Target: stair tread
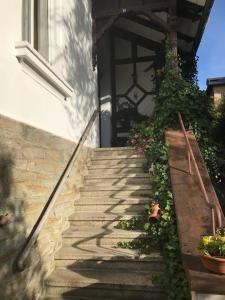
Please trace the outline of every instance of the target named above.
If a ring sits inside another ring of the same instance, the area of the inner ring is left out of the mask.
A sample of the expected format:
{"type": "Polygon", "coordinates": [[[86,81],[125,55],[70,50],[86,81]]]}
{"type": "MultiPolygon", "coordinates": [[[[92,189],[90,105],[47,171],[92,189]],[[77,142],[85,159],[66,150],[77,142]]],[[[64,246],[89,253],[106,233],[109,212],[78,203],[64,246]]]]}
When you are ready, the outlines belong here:
{"type": "Polygon", "coordinates": [[[153,284],[152,279],[153,274],[163,271],[163,259],[159,250],[147,255],[133,249],[124,249],[117,247],[118,241],[131,240],[145,237],[147,232],[139,230],[131,231],[119,229],[120,220],[127,220],[140,217],[147,220],[147,213],[144,206],[151,198],[152,190],[150,174],[143,172],[143,165],[146,161],[145,157],[136,155],[133,147],[118,147],[116,148],[108,148],[94,149],[88,168],[88,173],[85,177],[84,185],[80,189],[80,198],[75,200],[76,212],[69,216],[70,228],[63,232],[62,247],[55,255],[56,268],[46,281],[47,293],[44,300],[58,300],[67,299],[88,300],[93,299],[100,300],[141,299],[145,300],[149,298],[156,299],[161,299],[162,292],[160,287],[153,284]]]}
{"type": "Polygon", "coordinates": [[[85,176],[85,179],[91,180],[98,179],[116,179],[121,178],[125,179],[134,178],[148,178],[150,177],[149,173],[143,173],[145,172],[139,173],[131,172],[127,174],[119,174],[115,172],[116,173],[107,174],[103,173],[97,174],[87,174],[89,175],[85,176]]]}
{"type": "Polygon", "coordinates": [[[100,286],[110,285],[109,286],[119,285],[121,289],[122,284],[123,285],[127,286],[133,289],[153,287],[152,279],[153,273],[151,270],[142,271],[138,271],[116,270],[111,270],[111,272],[107,272],[103,269],[98,269],[97,271],[93,269],[80,269],[76,271],[67,269],[56,269],[52,274],[47,280],[47,284],[59,286],[80,287],[87,287],[91,284],[95,284],[95,287],[100,286]]]}
{"type": "Polygon", "coordinates": [[[121,155],[117,154],[119,155],[108,156],[110,155],[106,156],[98,156],[96,155],[91,158],[91,162],[92,161],[98,160],[96,161],[103,160],[125,160],[123,159],[130,160],[139,160],[146,161],[145,157],[143,156],[138,155],[134,154],[119,154],[121,155]]]}
{"type": "Polygon", "coordinates": [[[63,246],[56,254],[55,259],[65,259],[78,260],[82,259],[87,260],[114,260],[121,261],[119,260],[125,261],[123,260],[130,261],[128,260],[137,261],[146,261],[161,260],[162,258],[161,254],[156,251],[151,253],[147,255],[138,253],[138,251],[131,249],[123,249],[109,246],[91,245],[80,245],[80,248],[78,245],[76,248],[71,246],[63,246]]]}
{"type": "Polygon", "coordinates": [[[135,148],[133,147],[128,146],[126,147],[108,147],[96,148],[95,147],[94,152],[109,151],[113,151],[124,150],[124,151],[129,150],[133,150],[134,152],[135,148]]]}
{"type": "Polygon", "coordinates": [[[69,216],[69,220],[111,220],[109,221],[116,220],[128,220],[132,218],[133,217],[137,217],[145,215],[142,213],[138,213],[132,212],[124,214],[122,213],[115,213],[97,212],[85,212],[79,211],[69,216]]]}
{"type": "Polygon", "coordinates": [[[90,209],[91,207],[91,205],[105,205],[109,204],[120,205],[142,205],[146,204],[146,202],[152,198],[148,197],[141,197],[141,196],[137,198],[133,197],[133,198],[126,197],[122,197],[114,198],[105,196],[103,197],[98,196],[96,197],[80,197],[80,199],[75,200],[75,205],[77,206],[90,205],[90,209]]]}
{"type": "Polygon", "coordinates": [[[144,231],[131,231],[113,228],[101,228],[93,229],[92,227],[88,228],[88,226],[86,230],[70,228],[66,231],[63,233],[63,237],[78,237],[83,238],[88,237],[90,238],[102,236],[100,237],[122,237],[126,238],[127,237],[134,238],[146,236],[144,231]]]}
{"type": "Polygon", "coordinates": [[[89,191],[90,189],[94,191],[96,190],[99,191],[129,191],[146,190],[152,190],[152,188],[150,184],[137,185],[133,184],[128,184],[124,185],[86,185],[79,190],[82,191],[89,191]]]}
{"type": "Polygon", "coordinates": [[[93,164],[88,167],[89,170],[106,169],[106,170],[113,169],[123,171],[131,170],[132,173],[133,171],[133,169],[140,169],[143,173],[143,163],[137,162],[139,163],[133,163],[125,164],[120,162],[119,164],[110,164],[107,162],[104,164],[93,164]]]}

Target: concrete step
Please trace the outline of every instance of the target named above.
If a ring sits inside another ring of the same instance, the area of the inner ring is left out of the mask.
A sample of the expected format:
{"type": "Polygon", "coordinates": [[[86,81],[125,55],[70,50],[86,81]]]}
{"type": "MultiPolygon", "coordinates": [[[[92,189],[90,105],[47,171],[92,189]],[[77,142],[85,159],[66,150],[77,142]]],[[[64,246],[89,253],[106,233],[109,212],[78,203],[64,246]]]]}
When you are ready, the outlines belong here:
{"type": "Polygon", "coordinates": [[[143,167],[143,166],[146,161],[147,160],[139,158],[135,158],[133,159],[107,159],[101,160],[103,159],[96,160],[92,159],[90,162],[90,168],[94,168],[92,167],[99,168],[110,168],[108,167],[115,168],[120,168],[131,167],[129,168],[136,167],[143,167]]]}
{"type": "MultiPolygon", "coordinates": [[[[63,238],[63,245],[66,246],[78,247],[89,246],[99,246],[104,247],[108,246],[113,247],[118,247],[118,243],[123,242],[131,242],[135,239],[131,238],[116,237],[104,236],[106,237],[80,238],[71,238],[73,237],[67,238],[63,238]]],[[[144,238],[140,236],[140,238],[136,238],[139,240],[144,238]]]]}
{"type": "Polygon", "coordinates": [[[119,168],[118,166],[111,167],[105,168],[103,167],[105,166],[93,165],[95,166],[91,165],[93,166],[89,166],[88,171],[88,176],[111,176],[113,175],[114,177],[118,175],[118,176],[122,176],[124,175],[129,176],[133,176],[141,174],[142,176],[143,172],[143,166],[137,167],[124,167],[124,166],[119,168]],[[103,170],[104,169],[104,172],[103,170]]]}
{"type": "MultiPolygon", "coordinates": [[[[70,220],[70,226],[82,229],[85,229],[90,227],[95,228],[121,228],[119,227],[122,220],[70,220]]],[[[130,216],[127,216],[127,219],[131,219],[132,218],[131,214],[130,216]]],[[[146,217],[146,223],[147,221],[147,215],[146,217]]],[[[140,217],[139,215],[138,217],[140,217]]],[[[141,217],[143,217],[142,215],[141,217]]]]}
{"type": "Polygon", "coordinates": [[[143,217],[148,214],[144,213],[140,213],[136,212],[135,214],[134,212],[123,214],[124,213],[120,213],[100,212],[94,212],[94,214],[91,210],[90,212],[77,212],[69,216],[69,221],[73,222],[74,221],[88,221],[89,226],[90,225],[89,221],[115,221],[128,220],[132,218],[133,217],[143,217]]]}
{"type": "MultiPolygon", "coordinates": [[[[72,300],[93,300],[93,297],[91,296],[87,297],[83,296],[67,296],[65,295],[61,297],[54,297],[56,296],[50,297],[46,297],[42,300],[67,300],[65,299],[72,300]]],[[[94,299],[100,300],[124,300],[124,298],[110,298],[107,297],[107,299],[104,297],[102,298],[98,297],[94,299]]],[[[149,300],[159,300],[166,299],[161,297],[163,297],[162,293],[161,295],[159,294],[156,299],[156,295],[151,296],[151,299],[149,300]]],[[[135,300],[137,300],[136,298],[135,300]]]]}
{"type": "Polygon", "coordinates": [[[145,205],[150,199],[149,195],[148,197],[129,197],[131,198],[124,196],[126,197],[102,197],[98,196],[100,197],[80,197],[79,199],[75,200],[75,205],[76,207],[84,205],[90,205],[90,210],[92,207],[91,205],[136,205],[134,204],[145,205]]]}
{"type": "Polygon", "coordinates": [[[60,294],[64,296],[91,296],[95,298],[99,297],[105,297],[106,300],[109,297],[122,297],[124,299],[133,299],[138,296],[136,299],[149,299],[149,293],[159,293],[161,292],[160,288],[152,283],[153,272],[150,270],[140,272],[123,270],[111,270],[111,272],[106,272],[106,270],[95,270],[87,269],[89,270],[82,269],[77,271],[73,270],[68,270],[56,269],[46,282],[48,296],[54,296],[60,294]]]}
{"type": "Polygon", "coordinates": [[[115,178],[104,178],[104,181],[103,178],[90,178],[90,177],[85,179],[85,185],[90,186],[94,185],[98,186],[109,185],[117,186],[118,185],[139,185],[150,184],[150,178],[146,177],[124,178],[125,177],[115,178]]]}
{"type": "MultiPolygon", "coordinates": [[[[61,297],[54,297],[56,296],[50,297],[46,297],[42,300],[67,300],[65,299],[72,300],[93,300],[93,297],[91,296],[87,297],[83,296],[67,296],[65,295],[61,297]]],[[[110,298],[107,297],[107,299],[104,297],[102,298],[98,297],[94,299],[100,300],[124,300],[124,298],[110,298]]],[[[159,300],[166,299],[161,297],[163,297],[162,293],[161,295],[159,294],[156,299],[156,295],[151,296],[151,299],[148,300],[159,300]]],[[[135,300],[137,300],[136,298],[135,300]]]]}
{"type": "Polygon", "coordinates": [[[86,204],[88,205],[76,205],[75,210],[75,212],[82,212],[85,214],[86,212],[90,212],[90,211],[94,213],[96,212],[100,212],[105,213],[103,212],[109,213],[126,214],[127,212],[132,213],[132,212],[137,213],[144,213],[145,211],[146,210],[144,205],[136,204],[107,204],[101,205],[103,204],[92,205],[86,204]]]}
{"type": "Polygon", "coordinates": [[[84,187],[80,188],[80,192],[89,191],[128,191],[147,190],[152,190],[152,188],[150,184],[133,184],[127,185],[129,184],[123,185],[109,185],[111,184],[105,185],[98,185],[94,184],[92,185],[85,185],[84,187]]]}
{"type": "MultiPolygon", "coordinates": [[[[146,179],[150,180],[150,174],[142,172],[143,173],[132,173],[128,172],[128,173],[115,172],[115,170],[113,169],[108,169],[107,171],[113,170],[114,171],[110,173],[103,171],[105,172],[100,171],[97,172],[92,170],[92,172],[90,175],[90,170],[87,176],[85,176],[85,180],[89,180],[104,179],[137,179],[143,179],[148,178],[146,179]]],[[[130,169],[129,170],[130,172],[130,169]]]]}
{"type": "MultiPolygon", "coordinates": [[[[72,300],[93,300],[93,297],[91,296],[87,297],[83,296],[67,296],[65,295],[61,297],[54,297],[56,296],[50,297],[46,297],[42,300],[67,300],[65,299],[72,300]]],[[[107,299],[104,297],[102,298],[98,297],[94,299],[100,300],[124,300],[124,298],[110,298],[107,297],[107,299]]],[[[161,298],[164,296],[159,294],[156,299],[156,295],[151,296],[151,299],[148,300],[161,300],[166,298],[161,298]]],[[[136,298],[135,300],[137,300],[136,298]]]]}
{"type": "Polygon", "coordinates": [[[135,153],[135,149],[132,147],[123,147],[125,148],[119,147],[113,148],[102,148],[94,149],[93,154],[95,156],[106,156],[129,155],[134,155],[135,153]]]}
{"type": "Polygon", "coordinates": [[[152,189],[148,187],[149,188],[144,189],[139,187],[135,190],[136,189],[131,190],[127,189],[128,190],[122,189],[106,189],[102,188],[100,191],[97,186],[97,190],[92,189],[88,188],[84,188],[80,191],[80,195],[83,199],[93,197],[108,197],[117,199],[121,197],[137,198],[138,197],[144,197],[148,198],[152,196],[152,189]]]}
{"type": "Polygon", "coordinates": [[[141,271],[152,270],[163,271],[165,267],[162,256],[158,252],[154,252],[150,254],[149,253],[148,257],[139,260],[134,257],[130,257],[126,259],[120,258],[118,255],[117,258],[111,259],[106,256],[105,257],[101,256],[91,257],[91,259],[78,259],[74,258],[70,259],[59,259],[55,260],[55,264],[57,268],[67,268],[71,270],[86,269],[94,269],[98,270],[101,269],[108,270],[106,269],[127,270],[132,270],[141,271]],[[108,258],[105,261],[104,258],[108,258]]]}
{"type": "Polygon", "coordinates": [[[147,289],[153,286],[152,279],[152,274],[151,270],[140,271],[138,272],[132,271],[130,274],[123,270],[113,270],[112,272],[108,272],[99,269],[97,272],[93,269],[80,269],[76,270],[64,269],[56,269],[51,276],[47,280],[47,284],[52,285],[58,286],[77,287],[86,287],[92,284],[98,284],[100,288],[105,286],[103,285],[108,285],[108,288],[112,287],[115,285],[125,285],[131,289],[135,289],[139,290],[143,287],[147,289]]]}
{"type": "Polygon", "coordinates": [[[84,245],[112,246],[116,246],[120,242],[127,242],[132,241],[135,239],[143,239],[147,236],[144,232],[138,231],[130,231],[112,228],[94,228],[94,229],[90,227],[85,229],[80,229],[74,230],[74,226],[66,231],[63,235],[63,245],[66,246],[81,247],[84,245]]]}
{"type": "Polygon", "coordinates": [[[104,284],[104,287],[99,284],[90,284],[87,286],[81,286],[77,285],[76,287],[72,286],[60,287],[52,284],[46,287],[48,298],[46,299],[52,299],[56,300],[61,293],[63,299],[75,300],[80,299],[93,300],[101,300],[99,299],[110,300],[108,299],[116,300],[120,299],[127,300],[167,300],[165,296],[160,288],[153,287],[147,288],[140,287],[139,290],[130,290],[124,285],[121,286],[117,285],[113,286],[104,284]]]}
{"type": "Polygon", "coordinates": [[[128,261],[132,260],[139,261],[148,261],[152,258],[148,255],[140,254],[138,251],[129,249],[124,249],[115,247],[107,246],[102,247],[101,245],[84,245],[79,247],[67,246],[62,246],[62,248],[56,253],[55,258],[57,260],[88,260],[107,261],[105,260],[128,261]]]}
{"type": "Polygon", "coordinates": [[[105,155],[102,154],[102,152],[100,156],[99,153],[95,154],[91,157],[91,160],[112,160],[116,159],[124,160],[135,159],[139,159],[146,160],[144,156],[143,155],[141,156],[134,153],[117,153],[117,155],[114,151],[114,153],[108,153],[105,155]]]}

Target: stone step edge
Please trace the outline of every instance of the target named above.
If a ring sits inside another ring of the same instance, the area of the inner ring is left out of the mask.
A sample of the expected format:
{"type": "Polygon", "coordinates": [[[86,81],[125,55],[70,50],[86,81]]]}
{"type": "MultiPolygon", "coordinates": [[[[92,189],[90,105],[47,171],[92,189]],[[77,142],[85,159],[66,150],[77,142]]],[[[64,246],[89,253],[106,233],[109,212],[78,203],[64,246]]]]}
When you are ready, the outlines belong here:
{"type": "Polygon", "coordinates": [[[121,174],[121,175],[115,172],[116,173],[106,174],[88,174],[85,176],[84,177],[85,180],[93,180],[100,179],[104,178],[108,180],[113,179],[132,179],[149,178],[150,180],[150,174],[148,173],[143,172],[141,173],[137,173],[121,174]],[[108,177],[104,177],[102,176],[106,176],[108,177]],[[99,177],[101,175],[102,177],[99,177]],[[133,176],[134,175],[136,176],[133,176]],[[94,177],[95,176],[97,177],[94,177]]]}
{"type": "Polygon", "coordinates": [[[126,147],[110,147],[94,148],[93,150],[94,152],[109,151],[125,150],[133,150],[134,152],[135,148],[133,147],[129,147],[130,146],[126,147]]]}
{"type": "Polygon", "coordinates": [[[97,290],[95,289],[102,290],[109,290],[117,291],[115,290],[122,291],[128,291],[133,292],[131,291],[142,292],[162,292],[162,289],[158,286],[153,285],[152,280],[150,285],[138,285],[115,283],[103,283],[99,282],[95,283],[93,288],[93,282],[87,282],[89,281],[84,282],[80,282],[80,283],[76,282],[76,284],[71,282],[56,281],[46,280],[45,284],[47,288],[53,288],[57,287],[64,288],[71,288],[75,289],[78,288],[78,289],[83,288],[90,290],[97,290]]]}
{"type": "Polygon", "coordinates": [[[90,162],[95,161],[108,160],[106,161],[111,160],[121,160],[125,161],[129,160],[146,161],[145,157],[141,157],[137,155],[131,155],[131,156],[120,154],[122,155],[108,156],[101,156],[97,157],[99,156],[94,157],[96,156],[91,157],[90,162]]]}
{"type": "MultiPolygon", "coordinates": [[[[109,259],[110,256],[106,256],[102,255],[103,256],[96,255],[96,257],[93,256],[89,258],[60,258],[55,258],[56,261],[66,261],[81,262],[86,263],[91,262],[95,262],[114,263],[122,263],[133,264],[137,264],[141,263],[142,264],[147,263],[151,264],[152,263],[164,263],[164,261],[163,256],[159,254],[157,256],[155,252],[151,253],[153,254],[143,255],[143,257],[138,257],[134,255],[132,256],[121,256],[121,259],[118,255],[113,259],[109,259]]],[[[89,268],[86,269],[93,269],[93,267],[89,268]]],[[[121,268],[122,271],[125,268],[121,268]]],[[[101,268],[104,269],[109,269],[107,268],[101,268]]],[[[58,267],[56,268],[62,268],[60,267],[56,266],[58,267]]]]}
{"type": "MultiPolygon", "coordinates": [[[[87,238],[92,239],[101,237],[101,239],[140,239],[144,239],[147,237],[144,232],[134,232],[134,233],[131,231],[128,231],[127,235],[121,235],[113,233],[105,234],[107,233],[97,233],[92,235],[91,232],[89,236],[87,235],[83,235],[78,233],[74,233],[74,231],[70,230],[72,231],[65,232],[63,233],[62,238],[65,239],[76,238],[80,239],[83,238],[87,238]],[[129,233],[129,232],[130,232],[130,236],[129,233]]],[[[90,231],[86,230],[87,233],[90,231]]],[[[83,230],[82,232],[84,232],[83,230]]]]}

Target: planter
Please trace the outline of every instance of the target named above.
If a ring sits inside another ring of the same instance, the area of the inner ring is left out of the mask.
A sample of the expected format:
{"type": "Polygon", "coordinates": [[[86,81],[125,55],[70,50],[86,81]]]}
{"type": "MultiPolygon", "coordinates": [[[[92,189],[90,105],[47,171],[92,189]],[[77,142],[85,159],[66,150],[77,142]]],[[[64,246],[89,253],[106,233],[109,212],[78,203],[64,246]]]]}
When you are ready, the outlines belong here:
{"type": "Polygon", "coordinates": [[[2,227],[8,223],[9,223],[12,217],[12,214],[11,213],[7,213],[5,214],[0,216],[0,227],[2,227]]]}
{"type": "Polygon", "coordinates": [[[152,202],[152,206],[150,211],[149,220],[150,222],[150,220],[154,220],[159,221],[160,219],[160,208],[158,203],[156,202],[152,202]]]}
{"type": "Polygon", "coordinates": [[[221,274],[225,274],[225,258],[209,256],[200,256],[201,260],[202,263],[204,267],[214,273],[221,274]]]}

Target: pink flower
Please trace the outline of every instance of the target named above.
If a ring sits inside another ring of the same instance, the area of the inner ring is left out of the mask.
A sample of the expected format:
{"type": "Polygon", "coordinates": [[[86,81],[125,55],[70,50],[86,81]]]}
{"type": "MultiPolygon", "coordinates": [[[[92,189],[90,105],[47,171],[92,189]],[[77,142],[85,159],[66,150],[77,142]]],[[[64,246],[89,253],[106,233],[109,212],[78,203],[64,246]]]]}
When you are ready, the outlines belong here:
{"type": "Polygon", "coordinates": [[[137,147],[136,149],[136,153],[139,155],[141,155],[143,153],[143,149],[141,147],[137,147]]]}

